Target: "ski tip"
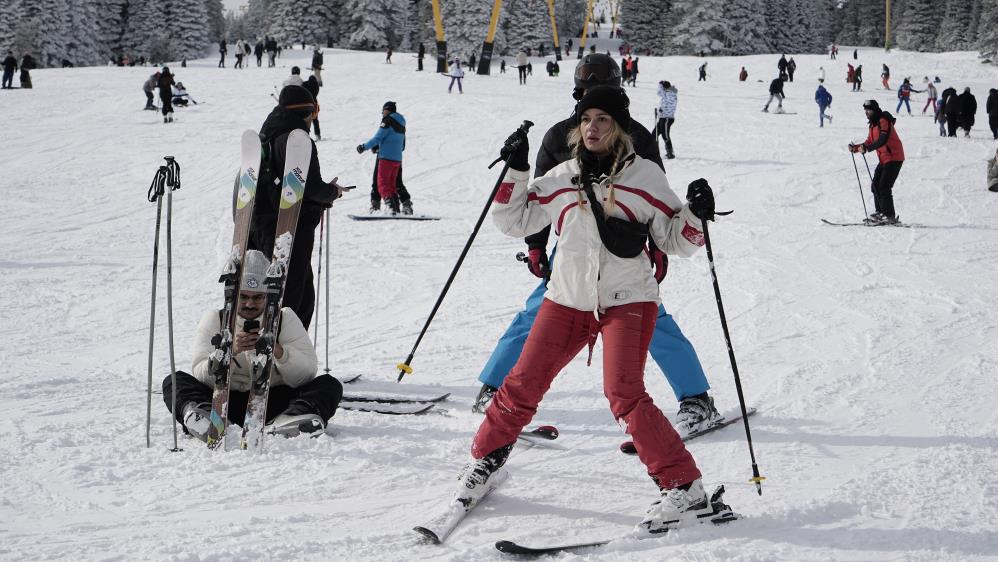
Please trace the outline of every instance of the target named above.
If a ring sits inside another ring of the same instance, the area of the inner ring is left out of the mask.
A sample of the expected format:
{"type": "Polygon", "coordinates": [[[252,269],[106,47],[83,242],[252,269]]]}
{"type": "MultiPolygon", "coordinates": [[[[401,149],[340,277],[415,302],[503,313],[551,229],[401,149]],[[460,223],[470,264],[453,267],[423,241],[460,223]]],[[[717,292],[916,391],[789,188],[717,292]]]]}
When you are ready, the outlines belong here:
{"type": "Polygon", "coordinates": [[[421,536],[427,543],[439,545],[442,542],[436,533],[424,527],[417,526],[412,529],[421,536]]]}
{"type": "Polygon", "coordinates": [[[495,543],[495,548],[501,552],[513,554],[522,553],[523,549],[518,545],[512,541],[504,540],[500,540],[495,543]]]}
{"type": "Polygon", "coordinates": [[[555,426],[546,425],[544,426],[540,426],[532,432],[540,437],[550,440],[554,440],[558,438],[560,434],[558,430],[555,426]]]}
{"type": "Polygon", "coordinates": [[[636,455],[637,453],[635,445],[632,441],[626,441],[620,444],[620,451],[625,454],[632,455],[636,455]]]}

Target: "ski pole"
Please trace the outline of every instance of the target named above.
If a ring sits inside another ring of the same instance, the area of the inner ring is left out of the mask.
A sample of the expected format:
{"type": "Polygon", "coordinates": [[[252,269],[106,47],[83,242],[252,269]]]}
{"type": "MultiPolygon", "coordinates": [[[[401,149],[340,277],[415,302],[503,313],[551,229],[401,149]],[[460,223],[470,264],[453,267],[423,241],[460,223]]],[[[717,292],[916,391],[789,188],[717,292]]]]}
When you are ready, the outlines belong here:
{"type": "Polygon", "coordinates": [[[762,482],[766,478],[760,475],[758,466],[755,458],[747,410],[730,336],[723,307],[719,285],[716,274],[711,244],[708,229],[708,220],[702,220],[704,238],[716,302],[722,328],[735,381],[736,389],[738,396],[752,464],[753,477],[749,481],[755,484],[759,495],[762,495],[762,482]]]}
{"type": "MultiPolygon", "coordinates": [[[[485,219],[493,201],[509,169],[509,163],[507,159],[476,224],[455,265],[428,317],[412,349],[404,362],[398,364],[399,374],[396,382],[401,382],[404,376],[412,372],[410,364],[420,343],[442,302],[463,262],[485,219]]],[[[534,124],[526,119],[517,130],[523,133],[525,139],[529,129],[534,124]]],[[[514,151],[522,141],[518,140],[509,147],[514,151]]],[[[489,169],[502,160],[501,156],[489,165],[489,169]]]]}
{"type": "MultiPolygon", "coordinates": [[[[170,189],[166,192],[167,198],[167,225],[166,230],[167,252],[167,303],[168,325],[168,340],[171,375],[171,412],[176,411],[176,377],[172,298],[172,192],[181,188],[180,175],[180,167],[173,156],[167,156],[163,158],[167,161],[167,172],[166,185],[170,189]]],[[[173,431],[174,445],[172,452],[183,451],[179,448],[178,439],[178,432],[176,416],[172,416],[173,420],[173,431]]]]}
{"type": "Polygon", "coordinates": [[[147,391],[147,405],[146,438],[147,448],[151,447],[151,416],[153,358],[156,302],[158,254],[159,248],[159,237],[162,213],[162,196],[164,192],[168,167],[160,166],[150,186],[147,196],[148,201],[157,203],[153,260],[149,340],[147,391]]]}
{"type": "MultiPolygon", "coordinates": [[[[323,213],[323,215],[320,220],[320,241],[318,250],[319,254],[318,266],[316,278],[318,284],[321,284],[322,278],[322,266],[323,244],[323,238],[325,219],[328,211],[323,213]]],[[[313,318],[315,321],[315,332],[314,336],[313,347],[317,349],[317,342],[319,330],[319,326],[317,320],[319,312],[319,300],[316,299],[313,318]]]]}
{"type": "Polygon", "coordinates": [[[858,167],[856,163],[855,157],[855,153],[851,153],[855,172],[863,206],[866,217],[869,218],[869,216],[865,202],[865,197],[863,193],[862,188],[861,181],[858,172],[858,167]]]}
{"type": "Polygon", "coordinates": [[[867,169],[869,178],[870,178],[871,182],[873,181],[873,175],[872,175],[868,161],[867,161],[865,153],[863,153],[862,156],[867,169]]]}
{"type": "MultiPolygon", "coordinates": [[[[326,312],[325,325],[325,366],[324,371],[327,376],[330,372],[329,363],[329,324],[330,302],[329,298],[330,278],[330,264],[329,264],[331,249],[331,229],[326,229],[325,233],[326,237],[326,266],[325,289],[325,308],[326,312]]],[[[330,215],[330,209],[326,209],[325,213],[327,220],[330,215]]]]}

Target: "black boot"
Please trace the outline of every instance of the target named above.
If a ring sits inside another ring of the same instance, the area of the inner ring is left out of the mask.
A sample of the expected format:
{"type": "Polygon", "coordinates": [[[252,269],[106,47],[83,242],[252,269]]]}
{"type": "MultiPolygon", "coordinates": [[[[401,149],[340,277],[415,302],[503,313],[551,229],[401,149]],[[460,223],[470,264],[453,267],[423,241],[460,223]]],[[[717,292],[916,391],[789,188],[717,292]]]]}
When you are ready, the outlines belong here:
{"type": "Polygon", "coordinates": [[[393,196],[386,200],[390,210],[390,214],[394,216],[400,214],[400,205],[399,200],[397,196],[393,196]]]}

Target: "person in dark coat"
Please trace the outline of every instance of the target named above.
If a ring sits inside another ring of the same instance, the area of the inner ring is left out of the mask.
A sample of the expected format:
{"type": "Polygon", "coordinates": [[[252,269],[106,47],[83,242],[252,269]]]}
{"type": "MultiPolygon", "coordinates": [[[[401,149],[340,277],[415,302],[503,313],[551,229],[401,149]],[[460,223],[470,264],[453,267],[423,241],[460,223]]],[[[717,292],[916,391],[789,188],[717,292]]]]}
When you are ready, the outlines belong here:
{"type": "Polygon", "coordinates": [[[220,59],[218,65],[219,68],[225,68],[225,57],[227,53],[227,47],[226,42],[223,38],[219,43],[219,49],[220,59]]]}
{"type": "Polygon", "coordinates": [[[420,43],[418,47],[417,62],[418,66],[417,71],[424,71],[423,64],[426,51],[424,44],[420,43]]]}
{"type": "Polygon", "coordinates": [[[168,67],[164,66],[160,74],[157,84],[159,91],[159,95],[161,102],[161,110],[164,117],[164,123],[169,123],[173,121],[173,113],[172,100],[173,96],[172,87],[175,82],[174,76],[168,67]]]}
{"type": "Polygon", "coordinates": [[[792,57],[791,57],[787,63],[786,69],[788,78],[790,82],[794,82],[794,74],[797,67],[796,63],[792,57]]]}
{"type": "Polygon", "coordinates": [[[777,113],[783,113],[782,102],[785,97],[783,90],[784,80],[783,76],[779,76],[771,82],[769,89],[770,97],[762,110],[764,112],[768,112],[770,104],[774,99],[778,102],[777,113]]]}
{"type": "Polygon", "coordinates": [[[994,139],[998,141],[998,89],[992,88],[989,92],[989,96],[986,102],[986,111],[988,115],[990,128],[993,134],[994,139]]]}
{"type": "Polygon", "coordinates": [[[14,73],[18,68],[18,64],[16,59],[13,55],[12,51],[8,50],[7,54],[2,63],[3,68],[2,89],[8,89],[12,88],[13,77],[14,73]]]}
{"type": "MultiPolygon", "coordinates": [[[[314,74],[305,81],[303,85],[312,95],[318,106],[318,96],[321,85],[321,83],[314,74]]],[[[316,113],[312,120],[312,125],[314,129],[316,140],[321,140],[320,124],[318,118],[318,113],[316,113]]]]}
{"type": "Polygon", "coordinates": [[[787,76],[788,62],[785,55],[781,55],[781,56],[778,62],[778,71],[780,76],[787,76]]]}
{"type": "Polygon", "coordinates": [[[960,105],[959,127],[965,129],[965,137],[969,137],[971,129],[975,123],[977,104],[976,98],[971,92],[968,86],[958,97],[960,105]]]}
{"type": "Polygon", "coordinates": [[[961,105],[961,99],[957,94],[955,89],[951,87],[943,91],[943,107],[942,111],[945,115],[948,134],[949,137],[956,137],[956,130],[960,127],[961,105]]]}
{"type": "Polygon", "coordinates": [[[29,54],[25,54],[22,58],[20,69],[20,74],[19,79],[21,88],[30,89],[32,88],[32,84],[30,75],[30,71],[38,67],[33,57],[29,54]]]}
{"type": "Polygon", "coordinates": [[[254,54],[256,58],[258,67],[262,67],[262,59],[264,52],[264,45],[262,40],[258,40],[254,48],[254,54]]]}
{"type": "MultiPolygon", "coordinates": [[[[272,180],[281,180],[285,166],[287,138],[292,131],[298,129],[308,132],[312,122],[318,112],[318,105],[310,92],[302,86],[290,85],[281,90],[278,104],[267,117],[259,133],[268,160],[261,164],[261,178],[259,182],[248,247],[272,256],[282,186],[272,180]]],[[[335,177],[331,182],[323,182],[316,146],[310,139],[311,153],[309,168],[305,183],[303,201],[295,234],[282,304],[294,311],[307,330],[313,317],[315,299],[311,261],[315,232],[325,209],[354,186],[339,186],[335,177]]]]}

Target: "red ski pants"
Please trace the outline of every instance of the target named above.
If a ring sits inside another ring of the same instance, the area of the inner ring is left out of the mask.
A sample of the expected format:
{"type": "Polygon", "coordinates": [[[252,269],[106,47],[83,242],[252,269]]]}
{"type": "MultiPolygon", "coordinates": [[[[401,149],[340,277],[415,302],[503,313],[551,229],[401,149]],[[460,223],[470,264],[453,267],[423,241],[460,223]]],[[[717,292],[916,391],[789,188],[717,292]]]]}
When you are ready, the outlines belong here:
{"type": "Polygon", "coordinates": [[[563,306],[545,299],[525,343],[522,354],[487,409],[485,418],[472,443],[472,457],[482,458],[496,449],[514,442],[522,429],[531,421],[541,400],[555,377],[583,348],[594,343],[597,336],[602,333],[604,352],[603,380],[604,391],[615,419],[632,438],[640,459],[653,479],[661,488],[671,488],[691,482],[701,475],[691,455],[674,429],[646,392],[643,380],[645,363],[658,312],[657,304],[653,302],[632,303],[607,309],[597,320],[592,313],[563,306]]]}
{"type": "Polygon", "coordinates": [[[381,159],[378,163],[377,176],[377,183],[379,194],[384,201],[396,195],[397,190],[396,185],[397,178],[401,167],[401,162],[381,159]]]}

